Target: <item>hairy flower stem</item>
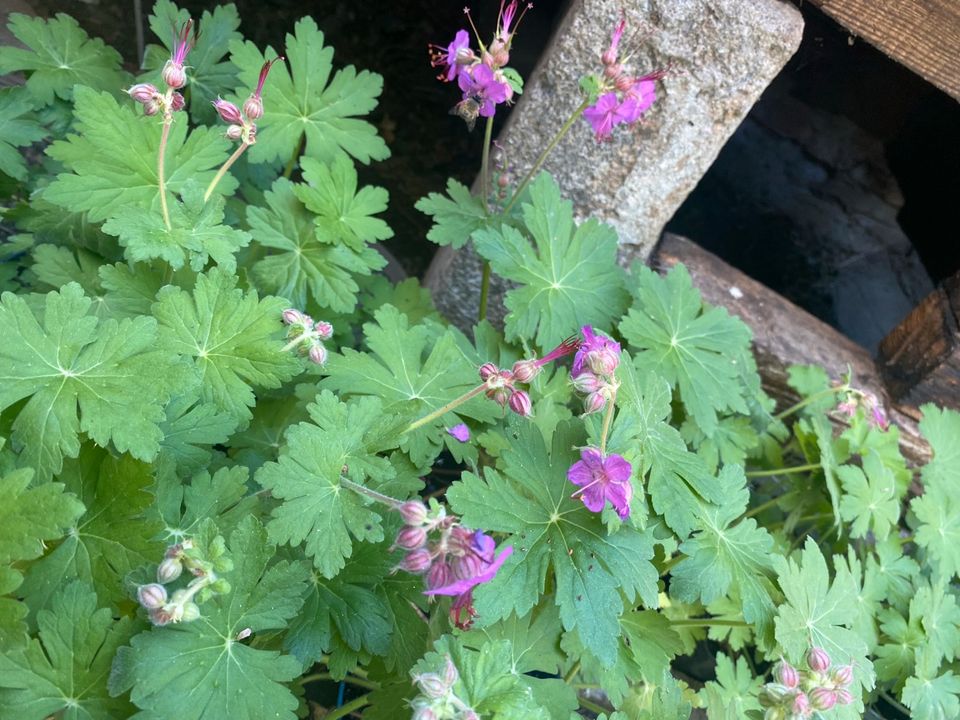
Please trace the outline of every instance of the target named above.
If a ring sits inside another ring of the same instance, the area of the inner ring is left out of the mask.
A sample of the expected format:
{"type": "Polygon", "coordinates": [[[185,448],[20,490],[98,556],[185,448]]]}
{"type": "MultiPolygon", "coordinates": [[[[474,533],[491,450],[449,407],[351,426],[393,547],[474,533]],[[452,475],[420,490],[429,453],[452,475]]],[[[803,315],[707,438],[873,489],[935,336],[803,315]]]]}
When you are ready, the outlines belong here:
{"type": "Polygon", "coordinates": [[[589,100],[584,100],[573,112],[537,159],[515,190],[510,200],[501,213],[503,217],[507,216],[526,188],[552,151],[580,117],[589,104],[589,100]]]}
{"type": "Polygon", "coordinates": [[[324,716],[324,720],[337,720],[348,716],[370,703],[369,695],[363,695],[348,702],[340,707],[334,709],[324,716]]]}
{"type": "Polygon", "coordinates": [[[209,199],[214,190],[230,168],[245,150],[249,147],[248,143],[242,142],[238,148],[234,152],[225,162],[219,170],[206,189],[203,200],[205,204],[209,199]]]}
{"type": "Polygon", "coordinates": [[[482,383],[477,387],[448,403],[442,407],[415,421],[403,430],[401,434],[405,434],[411,432],[432,421],[487,390],[488,388],[487,383],[482,383]]]}
{"type": "MultiPolygon", "coordinates": [[[[492,140],[493,120],[492,116],[486,120],[482,152],[481,171],[481,186],[480,190],[482,202],[485,213],[489,213],[490,177],[489,159],[492,140]]],[[[488,260],[483,262],[481,285],[478,312],[478,322],[486,319],[491,270],[488,260]]]]}
{"type": "Polygon", "coordinates": [[[396,509],[403,505],[403,501],[401,501],[353,482],[342,476],[341,475],[340,480],[341,486],[350,489],[358,494],[363,495],[389,507],[396,509]]]}
{"type": "Polygon", "coordinates": [[[819,400],[833,395],[848,391],[851,388],[845,384],[837,387],[833,387],[817,392],[782,411],[774,416],[775,419],[782,420],[790,415],[819,400]]]}
{"type": "Polygon", "coordinates": [[[746,477],[750,478],[767,477],[771,477],[779,475],[806,472],[818,469],[822,467],[819,463],[812,463],[803,465],[770,470],[754,471],[749,471],[745,473],[746,477]]]}
{"type": "Polygon", "coordinates": [[[173,118],[169,110],[165,115],[163,123],[161,138],[158,150],[158,182],[161,204],[163,218],[165,226],[168,231],[172,229],[166,195],[165,180],[165,155],[166,147],[173,118]]]}
{"type": "Polygon", "coordinates": [[[289,179],[291,176],[294,168],[299,157],[303,150],[305,141],[305,134],[301,133],[294,150],[283,172],[283,177],[289,179]]]}
{"type": "Polygon", "coordinates": [[[614,412],[616,393],[615,390],[608,402],[607,407],[604,415],[601,432],[600,449],[601,455],[605,455],[606,449],[606,444],[614,412]]]}

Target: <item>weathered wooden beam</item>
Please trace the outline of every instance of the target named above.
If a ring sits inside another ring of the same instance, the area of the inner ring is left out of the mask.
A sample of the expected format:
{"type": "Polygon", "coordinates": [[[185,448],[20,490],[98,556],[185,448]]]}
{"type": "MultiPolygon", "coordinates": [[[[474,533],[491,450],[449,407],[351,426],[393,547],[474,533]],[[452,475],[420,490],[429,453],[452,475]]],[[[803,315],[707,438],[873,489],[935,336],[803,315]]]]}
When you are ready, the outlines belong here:
{"type": "Polygon", "coordinates": [[[810,0],[818,7],[855,35],[861,37],[894,59],[960,101],[960,4],[955,0],[810,0]]]}
{"type": "Polygon", "coordinates": [[[838,380],[850,370],[854,386],[874,395],[885,405],[890,418],[900,429],[901,450],[912,465],[925,464],[931,457],[929,445],[919,434],[917,427],[918,414],[915,408],[890,404],[883,380],[872,357],[867,350],[778,294],[687,239],[666,233],[651,257],[651,266],[664,271],[679,263],[684,263],[705,301],[724,308],[743,319],[752,329],[755,354],[764,389],[784,408],[800,399],[787,382],[789,365],[814,364],[823,366],[832,379],[838,380]]]}

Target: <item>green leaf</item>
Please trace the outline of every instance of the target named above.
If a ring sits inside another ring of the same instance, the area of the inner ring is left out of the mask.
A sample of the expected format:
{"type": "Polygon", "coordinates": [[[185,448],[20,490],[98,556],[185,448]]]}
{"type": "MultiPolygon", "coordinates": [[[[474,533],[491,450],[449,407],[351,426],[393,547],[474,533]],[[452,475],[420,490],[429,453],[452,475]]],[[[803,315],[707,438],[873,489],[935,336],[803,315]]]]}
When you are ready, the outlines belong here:
{"type": "Polygon", "coordinates": [[[741,720],[746,717],[748,712],[761,711],[761,706],[757,698],[763,679],[754,677],[745,658],[740,656],[735,663],[723,653],[716,653],[716,681],[708,681],[699,695],[706,701],[708,720],[741,720]]]}
{"type": "Polygon", "coordinates": [[[925,583],[916,589],[916,593],[910,604],[910,617],[919,621],[927,635],[927,652],[939,663],[943,658],[952,663],[960,652],[960,611],[955,594],[942,583],[934,584],[925,583]]]}
{"type": "MultiPolygon", "coordinates": [[[[32,109],[25,89],[17,88],[5,88],[0,91],[0,125],[5,130],[0,138],[0,171],[17,180],[24,180],[27,176],[27,166],[24,158],[17,148],[26,146],[44,139],[47,133],[37,121],[28,115],[32,109]]],[[[15,48],[3,47],[0,51],[0,66],[2,66],[4,55],[15,48]]]]}
{"type": "Polygon", "coordinates": [[[882,632],[888,642],[879,645],[875,652],[876,659],[875,663],[878,679],[883,682],[895,681],[895,686],[901,686],[904,680],[913,674],[915,669],[917,651],[925,645],[926,637],[918,618],[911,617],[909,622],[895,610],[887,608],[882,610],[878,615],[882,632]]]}
{"type": "Polygon", "coordinates": [[[499,275],[522,286],[505,294],[507,338],[536,338],[536,345],[549,350],[585,324],[608,328],[623,313],[627,298],[624,288],[625,273],[616,265],[617,236],[612,228],[591,219],[578,226],[574,222],[571,202],[562,199],[558,185],[552,177],[543,173],[530,186],[531,204],[523,204],[524,226],[534,240],[534,245],[519,231],[506,225],[499,230],[481,229],[474,234],[475,249],[499,275]]]}
{"type": "MultiPolygon", "coordinates": [[[[34,261],[30,268],[36,276],[38,284],[45,286],[49,289],[58,290],[63,286],[72,282],[78,283],[86,294],[97,299],[102,292],[98,270],[102,262],[102,258],[80,247],[74,248],[49,244],[41,244],[34,247],[32,254],[34,261]]],[[[95,312],[98,316],[110,312],[98,308],[95,312]]]]}
{"type": "Polygon", "coordinates": [[[451,246],[454,250],[463,247],[470,239],[475,231],[489,227],[491,221],[480,197],[472,195],[468,187],[453,179],[448,179],[446,195],[431,192],[415,204],[416,209],[433,218],[433,224],[427,234],[427,239],[441,246],[451,246]]]}
{"type": "Polygon", "coordinates": [[[364,312],[371,317],[375,311],[384,305],[390,304],[406,315],[410,323],[416,325],[427,319],[441,324],[442,320],[433,303],[429,289],[422,287],[417,278],[412,277],[395,284],[382,274],[377,274],[363,280],[360,298],[360,305],[364,312]]]}
{"type": "Polygon", "coordinates": [[[142,565],[157,562],[164,547],[154,539],[161,529],[160,524],[147,516],[154,496],[148,491],[153,483],[150,467],[127,456],[115,458],[103,450],[85,445],[78,459],[66,462],[59,476],[67,490],[79,498],[86,510],[59,545],[30,567],[20,592],[33,613],[48,607],[51,597],[66,578],[77,578],[97,589],[102,602],[114,607],[131,595],[123,582],[126,574],[142,565]]]}
{"type": "Polygon", "coordinates": [[[468,473],[448,490],[448,500],[467,526],[511,534],[505,542],[515,549],[495,578],[475,591],[476,607],[484,624],[509,616],[511,612],[526,614],[537,604],[551,570],[563,627],[568,630],[576,628],[586,647],[607,667],[615,662],[620,628],[618,619],[624,609],[624,597],[630,604],[641,600],[648,608],[657,606],[657,574],[649,561],[652,556],[652,536],[627,526],[608,536],[600,516],[591,512],[573,497],[566,472],[576,459],[573,448],[578,442],[570,424],[561,425],[554,437],[553,449],[549,454],[539,431],[528,423],[520,425],[514,446],[502,455],[502,473],[487,467],[483,478],[468,473]]]}
{"type": "Polygon", "coordinates": [[[42,718],[55,715],[68,720],[111,720],[118,717],[129,717],[132,709],[126,699],[109,697],[106,686],[112,659],[118,648],[128,641],[133,630],[133,622],[127,617],[114,622],[110,608],[98,608],[98,597],[85,582],[72,582],[55,596],[50,609],[41,611],[38,616],[39,639],[33,639],[25,649],[0,654],[0,718],[42,718]]]}
{"type": "Polygon", "coordinates": [[[912,500],[910,506],[919,523],[915,535],[915,542],[929,554],[930,563],[940,578],[947,580],[960,572],[960,501],[957,497],[956,489],[960,480],[958,465],[960,461],[960,413],[948,410],[940,410],[928,404],[922,407],[923,417],[920,423],[921,432],[929,441],[933,451],[933,458],[923,469],[921,475],[924,486],[924,494],[912,500]]]}
{"type": "Polygon", "coordinates": [[[750,498],[742,466],[730,465],[724,467],[719,480],[726,488],[727,501],[721,506],[702,505],[699,514],[699,531],[681,544],[679,549],[686,557],[671,570],[670,591],[684,602],[700,601],[706,605],[725,595],[735,586],[742,602],[744,619],[755,626],[759,637],[764,638],[772,628],[775,606],[773,598],[775,592],[771,578],[773,574],[773,538],[751,518],[733,524],[745,511],[750,498]]]}
{"type": "Polygon", "coordinates": [[[729,416],[720,418],[716,429],[711,438],[705,435],[692,417],[687,417],[680,429],[683,439],[694,448],[710,469],[714,472],[719,468],[721,462],[726,465],[731,464],[744,464],[747,457],[753,453],[760,443],[760,437],[754,428],[751,418],[743,416],[729,416]]]}
{"type": "Polygon", "coordinates": [[[917,720],[955,720],[960,714],[960,678],[948,670],[938,675],[938,663],[931,661],[921,663],[917,676],[907,679],[901,699],[913,712],[911,716],[917,720]]]}
{"type": "Polygon", "coordinates": [[[118,318],[131,317],[150,314],[153,303],[161,286],[165,284],[160,273],[143,272],[141,268],[131,268],[127,263],[118,263],[114,265],[100,265],[99,272],[102,287],[105,291],[105,302],[109,308],[111,315],[118,318]]]}
{"type": "MultiPolygon", "coordinates": [[[[90,220],[95,222],[105,220],[124,208],[133,206],[145,211],[159,211],[159,186],[157,162],[162,126],[155,118],[135,114],[130,104],[120,105],[108,94],[81,87],[76,92],[74,111],[77,134],[53,143],[47,151],[50,156],[64,164],[70,172],[61,174],[44,190],[43,199],[76,212],[87,212],[90,220]]],[[[230,147],[219,128],[195,128],[187,137],[187,121],[180,116],[172,123],[165,153],[166,191],[176,194],[183,191],[185,183],[190,179],[205,188],[227,157],[230,147]]],[[[216,193],[229,195],[237,188],[237,182],[227,175],[217,186],[216,193]]]]}
{"type": "Polygon", "coordinates": [[[118,652],[110,679],[110,691],[116,696],[130,689],[132,702],[145,711],[143,717],[174,717],[185,720],[231,717],[237,720],[260,720],[266,717],[295,720],[298,701],[285,684],[295,679],[301,672],[301,665],[292,657],[237,641],[238,634],[248,629],[256,636],[266,630],[283,630],[302,604],[306,574],[304,566],[283,561],[270,564],[275,548],[267,541],[267,533],[255,518],[249,517],[231,534],[229,548],[235,569],[225,575],[233,590],[202,605],[202,620],[152,629],[138,635],[118,652]]]}
{"type": "MultiPolygon", "coordinates": [[[[306,136],[303,154],[327,163],[345,152],[363,163],[388,158],[389,150],[373,125],[356,117],[367,114],[375,108],[382,88],[382,76],[366,71],[358,72],[351,64],[337,71],[331,80],[333,49],[324,46],[324,36],[312,18],[304,17],[296,23],[293,35],[287,34],[285,55],[289,64],[279,63],[272,69],[262,95],[265,113],[258,122],[257,143],[248,151],[253,162],[289,161],[297,151],[302,137],[306,136]]],[[[264,61],[280,55],[271,48],[262,54],[253,43],[233,41],[229,45],[232,61],[238,68],[242,92],[255,86],[264,61]]]]}
{"type": "Polygon", "coordinates": [[[839,395],[835,393],[827,393],[831,386],[830,378],[825,369],[816,365],[790,365],[788,369],[788,385],[794,389],[805,400],[822,393],[823,397],[808,403],[800,412],[808,415],[827,412],[835,406],[839,395]]]}
{"type": "Polygon", "coordinates": [[[0,336],[8,339],[0,348],[0,408],[4,409],[28,397],[13,424],[13,444],[23,448],[21,462],[35,468],[41,481],[60,471],[64,456],[77,457],[82,431],[104,448],[110,441],[120,452],[129,452],[138,459],[151,460],[156,454],[163,436],[158,424],[164,420],[163,408],[171,388],[184,380],[183,367],[167,349],[157,349],[157,324],[151,317],[100,321],[88,314],[91,302],[73,282],[47,295],[41,318],[36,318],[22,298],[6,293],[0,303],[0,336]]]}
{"type": "Polygon", "coordinates": [[[281,298],[270,296],[260,299],[255,291],[245,292],[236,288],[237,278],[215,268],[198,276],[192,294],[169,284],[161,289],[153,309],[160,324],[159,346],[191,358],[201,383],[202,400],[244,422],[251,417],[250,409],[255,403],[253,387],[275,388],[295,375],[301,368],[301,362],[291,354],[283,352],[280,340],[281,314],[287,303],[281,298]]]}
{"type": "Polygon", "coordinates": [[[296,398],[286,394],[277,398],[259,398],[253,412],[253,417],[248,427],[242,431],[234,434],[230,440],[230,454],[238,462],[248,467],[253,474],[265,462],[276,459],[283,440],[283,435],[287,427],[308,419],[306,405],[316,394],[316,386],[303,384],[295,387],[296,398]]]}
{"type": "Polygon", "coordinates": [[[355,307],[359,288],[354,275],[369,275],[387,263],[381,254],[361,242],[359,249],[338,243],[321,242],[317,236],[316,219],[295,196],[296,185],[280,177],[265,195],[267,209],[250,205],[247,209],[247,219],[258,245],[277,250],[253,265],[253,275],[260,288],[287,298],[297,307],[306,307],[309,299],[321,307],[338,312],[351,312],[355,307]]]}
{"type": "Polygon", "coordinates": [[[236,418],[227,413],[218,411],[216,407],[199,401],[199,389],[194,389],[170,401],[165,410],[166,418],[160,426],[164,436],[157,464],[162,468],[170,464],[179,475],[187,475],[197,471],[208,465],[212,456],[210,446],[227,442],[237,425],[236,418]]]}
{"type": "Polygon", "coordinates": [[[232,531],[242,520],[256,511],[257,496],[248,494],[247,482],[249,474],[244,466],[222,467],[212,474],[206,471],[195,474],[187,485],[171,474],[161,475],[156,486],[156,511],[164,526],[162,534],[165,540],[171,542],[180,542],[183,538],[197,535],[206,520],[213,520],[221,532],[232,531]]]}
{"type": "MultiPolygon", "coordinates": [[[[217,114],[211,103],[228,88],[234,88],[236,81],[236,69],[232,63],[223,61],[230,42],[242,40],[242,36],[237,30],[241,22],[235,6],[231,4],[214,7],[212,14],[205,10],[200,18],[195,46],[190,50],[185,67],[189,92],[189,104],[191,119],[200,124],[217,124],[217,114]]],[[[189,17],[189,13],[168,0],[157,0],[149,19],[150,28],[163,43],[163,47],[148,45],[142,66],[153,73],[159,73],[173,51],[175,33],[189,17]]],[[[157,75],[153,74],[143,81],[155,80],[157,75]]]]}
{"type": "MultiPolygon", "coordinates": [[[[375,313],[376,322],[363,325],[369,353],[361,353],[348,348],[330,356],[327,365],[329,375],[321,385],[345,394],[376,396],[382,399],[384,412],[414,419],[439,409],[479,385],[476,368],[457,345],[453,332],[448,330],[437,335],[436,330],[424,325],[409,327],[407,318],[392,306],[384,306],[375,313]]],[[[468,419],[490,421],[499,414],[496,405],[483,397],[473,399],[413,431],[403,434],[399,447],[409,454],[415,465],[422,466],[432,461],[440,451],[444,442],[449,446],[456,442],[444,430],[468,419]]]]}
{"type": "Polygon", "coordinates": [[[26,88],[37,104],[46,105],[53,103],[55,95],[65,100],[72,99],[74,86],[78,84],[100,90],[116,92],[123,87],[127,79],[120,67],[122,58],[114,49],[107,46],[99,39],[91,39],[74,19],[60,12],[54,19],[46,20],[14,12],[9,17],[8,27],[15,37],[29,49],[8,46],[0,47],[0,76],[22,70],[29,71],[26,88]]]}
{"type": "Polygon", "coordinates": [[[837,475],[843,488],[844,494],[840,502],[840,512],[843,519],[851,524],[850,531],[851,538],[866,537],[871,530],[878,540],[884,540],[898,521],[900,513],[900,505],[897,495],[893,473],[884,465],[879,455],[875,451],[871,451],[863,458],[863,469],[850,465],[840,466],[837,470],[837,475]]]}
{"type": "Polygon", "coordinates": [[[718,414],[729,411],[748,414],[736,359],[749,351],[751,332],[742,321],[729,315],[725,309],[705,305],[685,268],[678,264],[664,278],[644,266],[636,266],[632,282],[635,303],[619,328],[630,345],[640,351],[634,358],[641,373],[656,371],[677,387],[685,407],[705,435],[712,436],[718,426],[718,414]]]}
{"type": "Polygon", "coordinates": [[[301,163],[302,174],[306,183],[293,186],[294,193],[309,210],[316,214],[316,233],[319,241],[329,243],[343,243],[356,252],[364,250],[367,244],[392,237],[394,233],[383,220],[372,216],[387,210],[388,194],[385,189],[374,186],[365,186],[357,190],[358,178],[354,163],[347,157],[339,155],[327,164],[310,157],[304,158],[301,163]]]}
{"type": "Polygon", "coordinates": [[[251,237],[248,233],[223,225],[224,198],[218,195],[205,202],[203,188],[191,178],[182,185],[181,201],[170,204],[171,228],[167,228],[161,214],[153,212],[145,213],[142,208],[131,206],[120,207],[102,227],[104,232],[118,237],[121,246],[125,248],[125,257],[130,263],[162,259],[175,269],[180,269],[188,261],[192,270],[201,272],[211,259],[228,273],[236,271],[235,253],[250,242],[251,237]]]}
{"type": "Polygon", "coordinates": [[[854,665],[854,679],[850,691],[857,702],[843,708],[840,717],[860,717],[853,712],[862,709],[862,690],[871,690],[874,685],[873,665],[867,657],[867,647],[863,639],[849,629],[856,619],[857,583],[845,565],[838,562],[832,584],[825,560],[814,539],[808,537],[799,560],[776,558],[779,580],[786,602],[779,607],[776,622],[776,637],[789,661],[797,666],[810,647],[822,647],[836,662],[854,665]]]}
{"type": "Polygon", "coordinates": [[[305,551],[323,575],[329,578],[336,576],[353,552],[351,536],[361,541],[378,542],[384,538],[380,515],[369,508],[370,500],[342,486],[340,477],[347,473],[353,482],[361,483],[367,477],[376,484],[390,480],[396,472],[386,458],[378,457],[376,453],[391,441],[389,437],[384,438],[384,429],[391,426],[390,418],[384,416],[383,405],[375,398],[363,398],[344,404],[328,391],[322,394],[307,408],[313,423],[300,423],[287,429],[286,443],[277,462],[265,463],[256,474],[257,481],[283,503],[273,511],[268,527],[272,540],[296,546],[305,541],[305,551]]]}

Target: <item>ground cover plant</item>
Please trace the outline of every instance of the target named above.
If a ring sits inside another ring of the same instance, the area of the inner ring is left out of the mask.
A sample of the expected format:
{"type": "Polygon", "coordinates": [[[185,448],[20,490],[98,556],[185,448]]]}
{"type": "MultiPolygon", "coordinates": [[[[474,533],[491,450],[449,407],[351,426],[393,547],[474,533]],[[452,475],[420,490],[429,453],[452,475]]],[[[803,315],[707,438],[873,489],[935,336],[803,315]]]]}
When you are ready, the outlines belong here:
{"type": "MultiPolygon", "coordinates": [[[[662,277],[645,267],[617,268],[615,231],[593,219],[580,223],[541,161],[520,177],[492,138],[492,117],[524,89],[508,61],[524,8],[505,3],[498,18],[467,18],[451,43],[434,47],[429,60],[451,88],[452,108],[485,146],[477,194],[455,181],[417,204],[435,222],[429,238],[440,245],[471,245],[491,272],[512,281],[503,331],[486,322],[486,289],[471,334],[445,324],[416,280],[390,284],[375,244],[393,233],[378,216],[390,201],[386,190],[359,184],[356,165],[383,160],[390,150],[364,116],[375,107],[382,83],[375,73],[336,65],[316,20],[302,18],[279,48],[259,48],[243,39],[234,6],[219,7],[195,21],[167,0],[158,0],[149,22],[158,39],[135,78],[122,69],[121,58],[63,14],[47,21],[14,14],[9,27],[25,48],[0,47],[0,73],[24,72],[24,86],[0,90],[0,186],[5,206],[0,285],[0,718],[326,718],[686,720],[697,707],[714,719],[859,718],[869,709],[926,719],[960,716],[960,617],[954,584],[960,565],[960,414],[926,406],[920,428],[934,451],[929,465],[909,469],[878,400],[812,366],[790,370],[800,403],[777,409],[761,388],[746,325],[703,302],[682,265],[662,277]]],[[[613,18],[560,132],[586,121],[599,142],[642,129],[664,75],[633,66],[626,18],[613,18]]]]}

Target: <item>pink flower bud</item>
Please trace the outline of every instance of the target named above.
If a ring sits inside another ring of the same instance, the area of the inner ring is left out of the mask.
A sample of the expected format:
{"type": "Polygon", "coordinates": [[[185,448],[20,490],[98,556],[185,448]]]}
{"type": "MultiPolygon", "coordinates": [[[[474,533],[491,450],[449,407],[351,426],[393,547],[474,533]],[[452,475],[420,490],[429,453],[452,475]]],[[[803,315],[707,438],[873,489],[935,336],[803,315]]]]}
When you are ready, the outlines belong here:
{"type": "Polygon", "coordinates": [[[522,360],[515,363],[512,368],[512,373],[515,380],[524,383],[530,383],[540,372],[540,367],[535,360],[522,360]]]}
{"type": "Polygon", "coordinates": [[[234,104],[219,97],[212,103],[221,119],[230,124],[242,124],[243,120],[240,109],[234,104]]]}
{"type": "Polygon", "coordinates": [[[229,125],[225,133],[226,138],[232,141],[236,141],[242,139],[243,135],[243,127],[239,125],[229,125]]]}
{"type": "Polygon", "coordinates": [[[158,114],[160,110],[160,105],[156,101],[152,100],[143,104],[144,114],[147,116],[154,116],[158,114]]]}
{"type": "Polygon", "coordinates": [[[482,381],[486,382],[490,378],[499,375],[499,369],[495,364],[487,362],[480,366],[479,371],[479,375],[482,381]]]}
{"type": "Polygon", "coordinates": [[[494,64],[494,60],[493,56],[490,52],[486,51],[481,53],[481,63],[489,68],[493,68],[494,64]]]}
{"type": "Polygon", "coordinates": [[[615,64],[617,60],[617,51],[609,49],[602,53],[601,58],[602,63],[606,66],[609,66],[615,64]]]}
{"type": "Polygon", "coordinates": [[[137,595],[138,602],[145,608],[149,610],[154,610],[163,607],[167,601],[167,592],[163,585],[152,583],[138,587],[137,595]]]}
{"type": "Polygon", "coordinates": [[[160,94],[156,87],[148,83],[140,83],[134,85],[126,91],[135,101],[143,104],[155,100],[160,94]]]}
{"type": "Polygon", "coordinates": [[[793,689],[798,687],[800,678],[798,670],[783,659],[774,667],[773,676],[778,683],[788,688],[793,689]]]}
{"type": "Polygon", "coordinates": [[[431,566],[426,577],[427,590],[446,586],[451,582],[452,572],[448,563],[442,561],[438,561],[431,566]]]}
{"type": "Polygon", "coordinates": [[[850,685],[853,679],[853,668],[850,664],[849,665],[841,666],[833,670],[830,675],[830,678],[833,684],[839,687],[844,687],[850,685]]]}
{"type": "Polygon", "coordinates": [[[428,697],[434,699],[440,699],[446,697],[449,693],[450,688],[446,685],[441,677],[434,673],[426,673],[415,677],[415,682],[423,693],[428,697]]]}
{"type": "Polygon", "coordinates": [[[456,580],[463,580],[473,578],[479,575],[482,571],[483,564],[479,558],[472,554],[468,554],[461,557],[455,558],[453,562],[453,575],[456,580]]]}
{"type": "Polygon", "coordinates": [[[285,324],[290,325],[300,324],[302,325],[307,323],[308,317],[303,313],[296,309],[290,308],[283,311],[282,315],[282,319],[285,324]]]}
{"type": "Polygon", "coordinates": [[[311,346],[308,352],[308,356],[310,361],[318,365],[322,365],[325,364],[328,354],[323,345],[318,343],[311,346]]]}
{"type": "Polygon", "coordinates": [[[413,551],[407,554],[401,562],[400,567],[405,570],[412,573],[421,573],[426,571],[430,568],[432,561],[432,557],[430,551],[424,548],[413,551]]]}
{"type": "Polygon", "coordinates": [[[443,679],[447,686],[451,687],[459,680],[459,673],[450,656],[446,654],[445,659],[445,664],[443,676],[443,679]]]}
{"type": "Polygon", "coordinates": [[[163,626],[176,621],[172,612],[165,607],[153,609],[149,611],[149,616],[151,623],[157,626],[163,626]]]}
{"type": "Polygon", "coordinates": [[[415,550],[422,547],[426,544],[427,534],[425,530],[421,527],[404,526],[399,532],[395,541],[395,545],[406,550],[415,550]]]}
{"type": "Polygon", "coordinates": [[[509,397],[509,406],[512,411],[523,417],[530,417],[532,413],[532,405],[529,395],[523,391],[514,391],[509,397]]]}
{"type": "Polygon", "coordinates": [[[572,379],[572,383],[576,391],[583,394],[593,393],[601,389],[606,384],[592,372],[588,370],[585,370],[575,378],[572,379]]]}
{"type": "Polygon", "coordinates": [[[162,77],[167,86],[173,89],[181,89],[186,83],[187,77],[182,64],[176,63],[172,60],[168,60],[165,65],[162,71],[162,77]]]}
{"type": "Polygon", "coordinates": [[[809,697],[811,706],[816,710],[825,711],[830,709],[837,703],[837,696],[835,692],[826,688],[819,687],[811,691],[809,697]]]}
{"type": "Polygon", "coordinates": [[[614,82],[616,89],[624,93],[630,92],[637,80],[636,78],[622,73],[621,75],[617,76],[614,82]]]}
{"type": "Polygon", "coordinates": [[[331,323],[324,321],[317,321],[315,324],[314,330],[322,340],[328,340],[333,336],[334,329],[331,323]]]}
{"type": "Polygon", "coordinates": [[[495,389],[490,390],[485,393],[485,396],[497,403],[501,408],[506,406],[507,403],[510,396],[510,390],[504,387],[500,387],[495,389]]]}
{"type": "Polygon", "coordinates": [[[815,672],[823,672],[829,669],[831,662],[828,654],[822,648],[814,647],[807,653],[807,663],[811,670],[815,672]]]}
{"type": "Polygon", "coordinates": [[[802,692],[798,692],[791,703],[790,708],[793,713],[804,717],[808,715],[810,710],[810,702],[808,696],[802,692]]]}
{"type": "Polygon", "coordinates": [[[428,514],[428,508],[421,502],[412,500],[403,503],[398,510],[405,524],[411,526],[419,526],[425,524],[428,514]]]}
{"type": "Polygon", "coordinates": [[[615,78],[621,74],[623,69],[621,65],[615,62],[614,63],[605,65],[603,72],[603,74],[606,78],[611,79],[615,78]]]}
{"type": "Polygon", "coordinates": [[[504,49],[500,49],[492,54],[494,66],[500,68],[506,66],[509,62],[509,53],[504,49]]]}
{"type": "Polygon", "coordinates": [[[411,720],[439,720],[439,719],[435,711],[429,706],[422,706],[424,707],[417,708],[413,714],[411,720]]]}
{"type": "Polygon", "coordinates": [[[591,414],[603,410],[607,402],[606,394],[600,390],[589,394],[584,401],[584,406],[585,414],[591,414]]]}
{"type": "Polygon", "coordinates": [[[185,100],[183,95],[178,92],[174,92],[171,96],[171,110],[175,112],[183,110],[185,106],[185,100]]]}
{"type": "Polygon", "coordinates": [[[588,367],[595,373],[606,376],[612,376],[619,364],[620,358],[619,353],[608,346],[603,347],[589,352],[586,359],[588,367]]]}
{"type": "Polygon", "coordinates": [[[844,689],[840,689],[836,691],[837,695],[837,700],[839,704],[845,705],[849,704],[853,702],[853,696],[848,690],[844,689]]]}
{"type": "Polygon", "coordinates": [[[193,602],[186,602],[183,606],[181,618],[181,622],[191,622],[197,620],[201,615],[200,610],[197,604],[193,602]]]}
{"type": "Polygon", "coordinates": [[[249,119],[254,120],[258,119],[263,116],[263,104],[261,98],[252,95],[244,102],[243,111],[249,119]]]}
{"type": "Polygon", "coordinates": [[[183,568],[181,562],[175,558],[167,558],[162,561],[158,567],[157,572],[157,579],[159,583],[166,584],[174,581],[180,577],[183,568]]]}

